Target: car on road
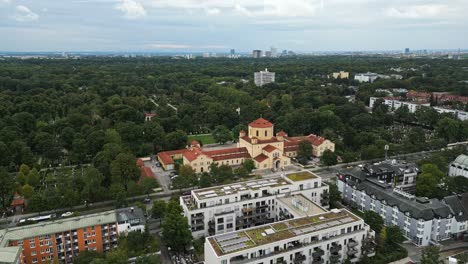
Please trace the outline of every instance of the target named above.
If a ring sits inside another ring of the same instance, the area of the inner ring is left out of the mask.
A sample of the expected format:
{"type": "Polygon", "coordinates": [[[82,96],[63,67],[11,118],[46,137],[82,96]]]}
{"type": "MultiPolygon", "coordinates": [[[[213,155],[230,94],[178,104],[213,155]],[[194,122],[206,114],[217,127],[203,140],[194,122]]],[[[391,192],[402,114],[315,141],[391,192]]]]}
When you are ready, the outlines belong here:
{"type": "Polygon", "coordinates": [[[147,204],[151,202],[151,199],[149,198],[145,198],[145,200],[144,198],[142,202],[147,204]]]}
{"type": "Polygon", "coordinates": [[[74,215],[74,213],[72,212],[67,212],[62,214],[61,213],[61,217],[69,217],[74,215]]]}
{"type": "Polygon", "coordinates": [[[155,163],[156,167],[161,167],[161,164],[158,162],[155,163]]]}
{"type": "Polygon", "coordinates": [[[170,177],[171,179],[172,180],[173,180],[178,177],[177,173],[176,175],[174,175],[170,177]]]}

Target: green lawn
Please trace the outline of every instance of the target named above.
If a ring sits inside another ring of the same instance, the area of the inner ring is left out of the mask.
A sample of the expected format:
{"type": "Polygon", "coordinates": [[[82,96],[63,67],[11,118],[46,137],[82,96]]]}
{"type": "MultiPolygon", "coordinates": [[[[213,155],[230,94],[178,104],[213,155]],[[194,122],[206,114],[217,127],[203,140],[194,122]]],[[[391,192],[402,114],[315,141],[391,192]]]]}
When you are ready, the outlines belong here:
{"type": "Polygon", "coordinates": [[[200,134],[198,135],[189,135],[188,138],[189,144],[192,140],[196,140],[200,142],[201,142],[202,145],[211,144],[216,143],[212,135],[213,134],[200,134]]]}

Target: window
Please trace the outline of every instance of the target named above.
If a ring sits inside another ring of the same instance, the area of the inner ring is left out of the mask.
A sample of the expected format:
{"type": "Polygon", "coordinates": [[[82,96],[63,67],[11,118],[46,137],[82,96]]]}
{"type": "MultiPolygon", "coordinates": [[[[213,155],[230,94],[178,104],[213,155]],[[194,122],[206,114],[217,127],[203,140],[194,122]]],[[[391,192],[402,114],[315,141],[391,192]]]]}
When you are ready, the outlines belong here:
{"type": "Polygon", "coordinates": [[[30,248],[35,248],[35,243],[30,243],[30,248]]]}

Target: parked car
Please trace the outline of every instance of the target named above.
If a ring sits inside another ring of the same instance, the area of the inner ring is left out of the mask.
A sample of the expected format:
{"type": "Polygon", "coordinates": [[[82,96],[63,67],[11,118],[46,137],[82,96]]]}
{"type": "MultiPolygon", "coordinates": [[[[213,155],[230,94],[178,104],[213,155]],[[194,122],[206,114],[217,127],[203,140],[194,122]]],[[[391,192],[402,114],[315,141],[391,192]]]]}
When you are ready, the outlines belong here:
{"type": "Polygon", "coordinates": [[[145,200],[144,198],[142,202],[147,204],[151,202],[151,199],[149,198],[145,198],[145,200]]]}
{"type": "Polygon", "coordinates": [[[161,164],[158,162],[155,163],[156,167],[161,167],[161,164]]]}

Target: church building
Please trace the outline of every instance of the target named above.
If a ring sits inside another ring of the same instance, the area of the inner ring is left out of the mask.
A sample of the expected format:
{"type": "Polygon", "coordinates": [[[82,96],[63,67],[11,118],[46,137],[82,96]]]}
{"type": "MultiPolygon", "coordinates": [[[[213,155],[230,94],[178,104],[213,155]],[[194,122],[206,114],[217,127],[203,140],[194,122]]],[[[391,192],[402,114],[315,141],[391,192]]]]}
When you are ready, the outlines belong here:
{"type": "Polygon", "coordinates": [[[229,148],[218,150],[208,150],[202,149],[197,141],[193,141],[188,148],[180,150],[162,152],[158,153],[158,159],[165,170],[174,169],[174,159],[182,160],[184,165],[189,165],[198,173],[208,171],[211,164],[216,163],[219,165],[240,166],[246,159],[252,159],[255,163],[256,169],[281,169],[291,164],[291,158],[296,157],[299,149],[300,142],[304,140],[310,142],[312,149],[312,155],[318,157],[322,156],[323,152],[328,149],[334,152],[335,148],[335,144],[327,139],[312,134],[307,136],[295,137],[290,137],[283,131],[274,134],[274,125],[266,119],[260,118],[248,124],[248,131],[240,131],[238,144],[236,148],[229,148]]]}

